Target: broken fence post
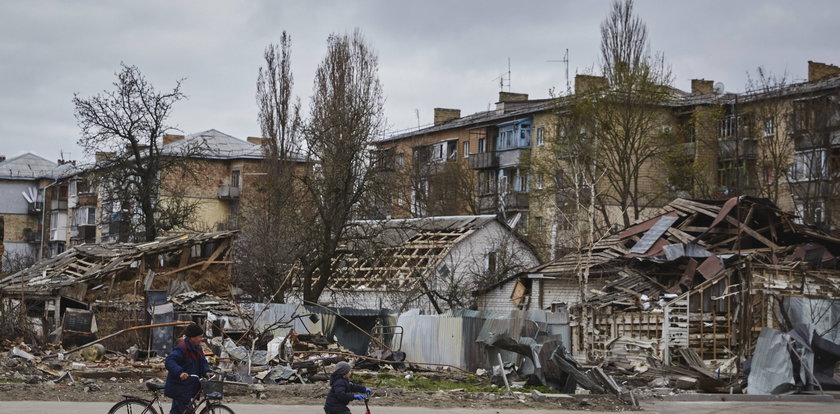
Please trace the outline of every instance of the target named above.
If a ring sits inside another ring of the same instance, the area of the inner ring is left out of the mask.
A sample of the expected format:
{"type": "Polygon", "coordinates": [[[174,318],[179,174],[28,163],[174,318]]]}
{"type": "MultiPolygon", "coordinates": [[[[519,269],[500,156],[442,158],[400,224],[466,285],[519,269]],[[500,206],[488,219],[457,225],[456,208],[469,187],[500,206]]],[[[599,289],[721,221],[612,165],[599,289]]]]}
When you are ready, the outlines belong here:
{"type": "Polygon", "coordinates": [[[510,395],[513,396],[513,394],[506,375],[504,365],[500,351],[498,354],[497,352],[498,359],[500,366],[500,372],[507,390],[510,395]]]}

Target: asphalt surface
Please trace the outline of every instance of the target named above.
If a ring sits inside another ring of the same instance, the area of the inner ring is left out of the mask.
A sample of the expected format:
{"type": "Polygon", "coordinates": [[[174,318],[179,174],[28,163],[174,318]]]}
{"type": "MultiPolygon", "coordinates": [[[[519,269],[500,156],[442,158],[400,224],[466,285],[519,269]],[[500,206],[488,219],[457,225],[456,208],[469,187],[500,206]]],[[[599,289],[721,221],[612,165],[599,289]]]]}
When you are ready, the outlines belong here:
{"type": "MultiPolygon", "coordinates": [[[[644,411],[635,413],[686,414],[736,413],[743,414],[785,414],[789,413],[830,414],[840,413],[840,400],[812,402],[762,401],[662,401],[648,402],[643,405],[644,411]]],[[[0,413],[17,414],[42,414],[46,413],[69,414],[107,413],[112,403],[19,401],[18,401],[0,401],[0,413]]],[[[453,409],[437,410],[420,407],[381,407],[371,406],[371,414],[384,414],[389,413],[402,414],[441,413],[466,414],[509,414],[518,413],[541,414],[596,414],[604,412],[559,410],[535,410],[493,409],[480,410],[468,409],[453,409]]],[[[323,414],[323,409],[319,406],[229,404],[236,414],[275,414],[282,413],[323,414]]],[[[364,406],[353,406],[352,411],[357,414],[364,413],[364,406]]],[[[163,410],[168,411],[168,404],[163,410]]]]}

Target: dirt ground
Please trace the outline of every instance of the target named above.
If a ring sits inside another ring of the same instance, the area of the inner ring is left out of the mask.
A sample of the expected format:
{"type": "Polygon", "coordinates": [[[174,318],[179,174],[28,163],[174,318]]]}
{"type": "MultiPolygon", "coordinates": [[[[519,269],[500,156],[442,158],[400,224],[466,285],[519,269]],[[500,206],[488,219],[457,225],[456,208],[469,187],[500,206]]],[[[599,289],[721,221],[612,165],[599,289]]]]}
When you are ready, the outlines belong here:
{"type": "MultiPolygon", "coordinates": [[[[434,408],[488,408],[555,409],[600,411],[629,411],[633,408],[610,395],[577,395],[560,398],[549,397],[540,402],[529,394],[522,394],[515,397],[489,393],[474,393],[461,391],[407,392],[401,389],[377,389],[371,402],[374,406],[408,406],[434,408]]],[[[150,395],[142,382],[120,382],[107,379],[102,380],[82,379],[72,384],[66,381],[57,384],[46,382],[33,384],[19,383],[0,383],[0,401],[36,400],[43,401],[61,401],[116,402],[124,395],[145,396],[150,395]]],[[[316,384],[256,385],[225,385],[225,401],[237,403],[283,405],[305,405],[322,404],[329,387],[324,383],[316,384]]]]}

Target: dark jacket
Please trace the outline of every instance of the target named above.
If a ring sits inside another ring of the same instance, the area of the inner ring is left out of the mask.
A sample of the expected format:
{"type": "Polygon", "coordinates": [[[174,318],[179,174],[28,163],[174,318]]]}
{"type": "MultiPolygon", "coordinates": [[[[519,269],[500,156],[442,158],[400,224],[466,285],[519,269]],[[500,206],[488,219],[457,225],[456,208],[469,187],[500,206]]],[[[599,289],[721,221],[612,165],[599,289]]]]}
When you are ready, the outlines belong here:
{"type": "Polygon", "coordinates": [[[165,361],[165,365],[168,372],[164,391],[164,395],[173,399],[184,400],[190,399],[198,392],[200,384],[197,378],[190,377],[185,380],[179,378],[180,374],[184,372],[204,378],[207,372],[210,372],[209,365],[200,346],[193,346],[187,341],[181,341],[167,357],[165,361]]]}
{"type": "Polygon", "coordinates": [[[335,413],[340,413],[348,411],[347,404],[353,400],[354,394],[365,393],[365,387],[351,382],[347,379],[340,375],[333,373],[330,379],[330,390],[327,396],[324,407],[326,412],[335,413]]]}

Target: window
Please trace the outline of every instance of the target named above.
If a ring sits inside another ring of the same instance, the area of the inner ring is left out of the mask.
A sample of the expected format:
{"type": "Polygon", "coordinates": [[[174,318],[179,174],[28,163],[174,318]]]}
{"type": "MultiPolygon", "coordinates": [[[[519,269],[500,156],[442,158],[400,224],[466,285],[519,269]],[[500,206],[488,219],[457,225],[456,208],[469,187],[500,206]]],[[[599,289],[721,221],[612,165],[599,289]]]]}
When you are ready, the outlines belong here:
{"type": "Polygon", "coordinates": [[[772,136],[775,134],[775,130],[774,119],[773,117],[768,117],[764,119],[763,126],[763,134],[765,137],[772,136]]]}
{"type": "Polygon", "coordinates": [[[531,143],[531,133],[530,126],[524,125],[519,128],[519,142],[518,146],[522,148],[526,147],[530,147],[531,143]]]}
{"type": "Polygon", "coordinates": [[[519,121],[519,123],[508,124],[504,124],[500,127],[496,150],[502,150],[516,148],[523,148],[530,147],[531,143],[531,134],[530,121],[519,121]]]}
{"type": "Polygon", "coordinates": [[[742,119],[739,115],[738,117],[732,116],[728,116],[720,121],[719,130],[719,138],[725,138],[735,136],[737,131],[737,128],[741,126],[742,122],[742,119]]]}
{"type": "Polygon", "coordinates": [[[240,187],[240,170],[236,169],[233,169],[231,175],[231,187],[240,187]]]}
{"type": "Polygon", "coordinates": [[[544,181],[543,173],[537,173],[535,177],[535,183],[536,189],[541,190],[544,188],[543,185],[543,179],[544,181]]]}
{"type": "Polygon", "coordinates": [[[543,218],[539,216],[535,216],[533,221],[534,231],[535,234],[541,234],[543,230],[543,218]]]}
{"type": "Polygon", "coordinates": [[[432,150],[431,161],[440,162],[445,160],[446,142],[441,142],[432,145],[432,150]]]}
{"type": "Polygon", "coordinates": [[[403,168],[404,166],[404,158],[405,158],[403,153],[398,153],[397,156],[396,163],[398,168],[403,168]]]}
{"type": "Polygon", "coordinates": [[[478,141],[478,149],[477,147],[478,153],[482,153],[486,152],[486,138],[480,138],[478,141]]]}
{"type": "Polygon", "coordinates": [[[791,166],[790,171],[790,177],[791,181],[804,181],[828,178],[828,173],[826,159],[826,152],[823,148],[815,150],[798,152],[794,156],[794,162],[791,166]]]}
{"type": "Polygon", "coordinates": [[[463,144],[463,154],[464,158],[467,158],[469,155],[470,147],[470,143],[469,141],[465,141],[463,144]]]}
{"type": "Polygon", "coordinates": [[[487,258],[488,259],[487,264],[487,269],[489,273],[492,273],[496,271],[496,266],[497,254],[494,250],[493,252],[489,252],[487,258]]]}
{"type": "Polygon", "coordinates": [[[528,173],[526,172],[519,171],[516,177],[515,186],[514,190],[518,192],[528,192],[528,173]]]}
{"type": "Polygon", "coordinates": [[[447,160],[454,160],[457,156],[457,143],[458,143],[457,139],[455,140],[451,140],[446,142],[446,154],[447,160]]]}
{"type": "Polygon", "coordinates": [[[75,210],[75,224],[78,226],[91,226],[96,225],[96,207],[81,207],[75,210]]]}
{"type": "Polygon", "coordinates": [[[538,127],[536,131],[536,145],[539,146],[543,146],[544,144],[544,128],[542,127],[538,127]]]}

